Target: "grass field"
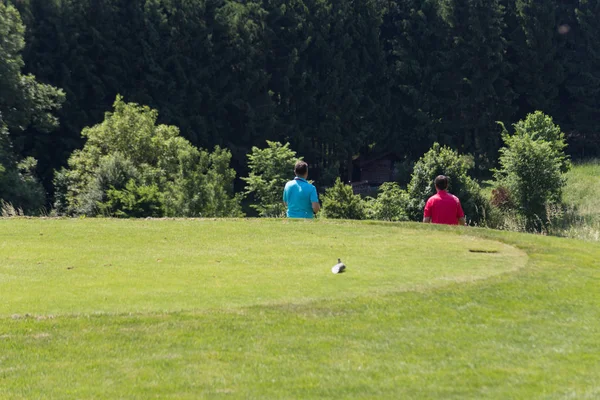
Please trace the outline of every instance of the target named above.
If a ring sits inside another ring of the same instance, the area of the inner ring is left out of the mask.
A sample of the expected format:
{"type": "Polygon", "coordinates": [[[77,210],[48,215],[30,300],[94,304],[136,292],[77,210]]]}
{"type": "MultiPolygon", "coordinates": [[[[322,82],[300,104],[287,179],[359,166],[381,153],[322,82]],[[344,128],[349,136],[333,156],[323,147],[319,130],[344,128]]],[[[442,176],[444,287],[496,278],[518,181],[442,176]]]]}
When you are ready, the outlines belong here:
{"type": "Polygon", "coordinates": [[[402,224],[269,220],[107,220],[0,219],[0,398],[112,399],[291,398],[587,399],[600,397],[600,246],[582,241],[477,229],[402,224]],[[336,275],[329,272],[339,256],[348,266],[347,273],[336,275]]]}
{"type": "Polygon", "coordinates": [[[600,202],[597,200],[600,195],[600,161],[596,160],[587,160],[589,161],[575,163],[572,168],[567,174],[567,184],[563,191],[563,200],[565,204],[569,206],[569,211],[552,219],[555,226],[550,230],[553,235],[598,242],[600,239],[600,202]]]}
{"type": "Polygon", "coordinates": [[[585,216],[589,216],[600,217],[600,202],[598,202],[598,196],[600,192],[600,160],[591,160],[586,162],[575,163],[572,168],[567,174],[567,186],[564,191],[564,199],[566,203],[576,206],[580,215],[585,216]]]}

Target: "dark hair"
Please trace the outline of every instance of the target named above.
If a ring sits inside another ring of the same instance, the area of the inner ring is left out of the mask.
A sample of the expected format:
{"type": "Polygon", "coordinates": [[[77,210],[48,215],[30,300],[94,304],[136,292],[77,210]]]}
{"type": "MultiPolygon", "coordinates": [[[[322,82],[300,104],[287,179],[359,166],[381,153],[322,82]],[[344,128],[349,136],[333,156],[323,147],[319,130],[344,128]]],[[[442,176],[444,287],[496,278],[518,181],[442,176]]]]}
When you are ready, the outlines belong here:
{"type": "Polygon", "coordinates": [[[305,175],[308,171],[308,164],[305,162],[300,160],[296,162],[294,169],[294,171],[296,175],[301,176],[305,175]]]}
{"type": "Polygon", "coordinates": [[[434,182],[437,189],[442,190],[446,190],[448,187],[448,177],[447,177],[443,175],[440,175],[436,177],[434,182]]]}

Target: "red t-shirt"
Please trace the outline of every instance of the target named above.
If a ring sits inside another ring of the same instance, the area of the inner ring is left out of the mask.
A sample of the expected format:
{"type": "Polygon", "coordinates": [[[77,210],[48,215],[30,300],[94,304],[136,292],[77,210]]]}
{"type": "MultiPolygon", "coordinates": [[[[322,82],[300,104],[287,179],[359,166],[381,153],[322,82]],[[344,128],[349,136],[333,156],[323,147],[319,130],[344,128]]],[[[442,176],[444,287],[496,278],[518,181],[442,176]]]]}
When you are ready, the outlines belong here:
{"type": "Polygon", "coordinates": [[[427,202],[424,211],[424,217],[430,217],[432,223],[441,224],[458,225],[458,219],[464,217],[464,213],[461,206],[459,199],[455,196],[446,192],[445,190],[439,190],[437,194],[430,197],[427,202]]]}

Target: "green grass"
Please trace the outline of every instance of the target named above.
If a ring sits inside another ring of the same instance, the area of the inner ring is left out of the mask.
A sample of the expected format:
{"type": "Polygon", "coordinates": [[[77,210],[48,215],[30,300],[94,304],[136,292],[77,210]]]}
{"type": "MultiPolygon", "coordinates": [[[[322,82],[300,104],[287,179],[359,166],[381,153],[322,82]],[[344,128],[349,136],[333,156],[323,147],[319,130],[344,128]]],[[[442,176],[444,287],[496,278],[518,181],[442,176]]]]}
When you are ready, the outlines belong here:
{"type": "Polygon", "coordinates": [[[526,256],[512,247],[481,239],[432,234],[424,244],[417,230],[367,225],[357,229],[354,225],[299,223],[283,220],[269,224],[257,219],[235,221],[193,220],[189,221],[61,220],[2,222],[10,225],[3,232],[12,231],[1,245],[0,276],[3,281],[2,293],[14,301],[0,304],[0,315],[153,312],[247,306],[257,304],[305,302],[326,298],[335,298],[445,285],[449,282],[479,279],[520,267],[526,263],[526,256]],[[342,280],[328,272],[339,257],[351,267],[342,280]],[[480,254],[468,252],[477,249],[499,250],[499,254],[480,254]],[[441,260],[438,253],[443,251],[445,255],[441,260]]]}
{"type": "Polygon", "coordinates": [[[0,220],[0,398],[140,398],[194,399],[199,398],[296,398],[591,399],[600,398],[600,246],[575,240],[485,230],[401,224],[333,222],[321,221],[312,223],[277,220],[16,220],[0,220]],[[348,266],[348,273],[335,276],[329,271],[339,256],[348,266]],[[493,251],[497,253],[475,253],[468,250],[493,251]]]}
{"type": "Polygon", "coordinates": [[[600,217],[600,203],[597,198],[600,194],[600,160],[591,160],[586,162],[575,163],[572,168],[567,174],[567,185],[565,189],[563,198],[566,203],[577,207],[578,213],[583,216],[589,216],[600,217]]]}
{"type": "Polygon", "coordinates": [[[563,191],[563,201],[568,207],[566,212],[561,210],[551,218],[552,222],[551,233],[554,235],[597,242],[600,241],[600,204],[597,199],[600,195],[600,162],[597,160],[587,160],[589,161],[575,163],[572,168],[567,174],[567,184],[563,191]]]}

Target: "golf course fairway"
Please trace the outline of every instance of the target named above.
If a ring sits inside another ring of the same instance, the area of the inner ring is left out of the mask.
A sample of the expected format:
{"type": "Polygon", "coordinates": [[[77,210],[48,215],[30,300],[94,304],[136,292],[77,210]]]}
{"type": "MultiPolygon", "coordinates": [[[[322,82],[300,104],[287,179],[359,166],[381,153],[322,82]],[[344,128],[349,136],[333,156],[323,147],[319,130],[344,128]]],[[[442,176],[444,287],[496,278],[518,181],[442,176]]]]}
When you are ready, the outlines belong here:
{"type": "Polygon", "coordinates": [[[235,220],[0,219],[0,398],[292,398],[600,398],[600,274],[598,245],[579,241],[461,227],[426,226],[422,224],[243,219],[235,220]],[[339,258],[348,266],[343,275],[330,273],[339,258]]]}

